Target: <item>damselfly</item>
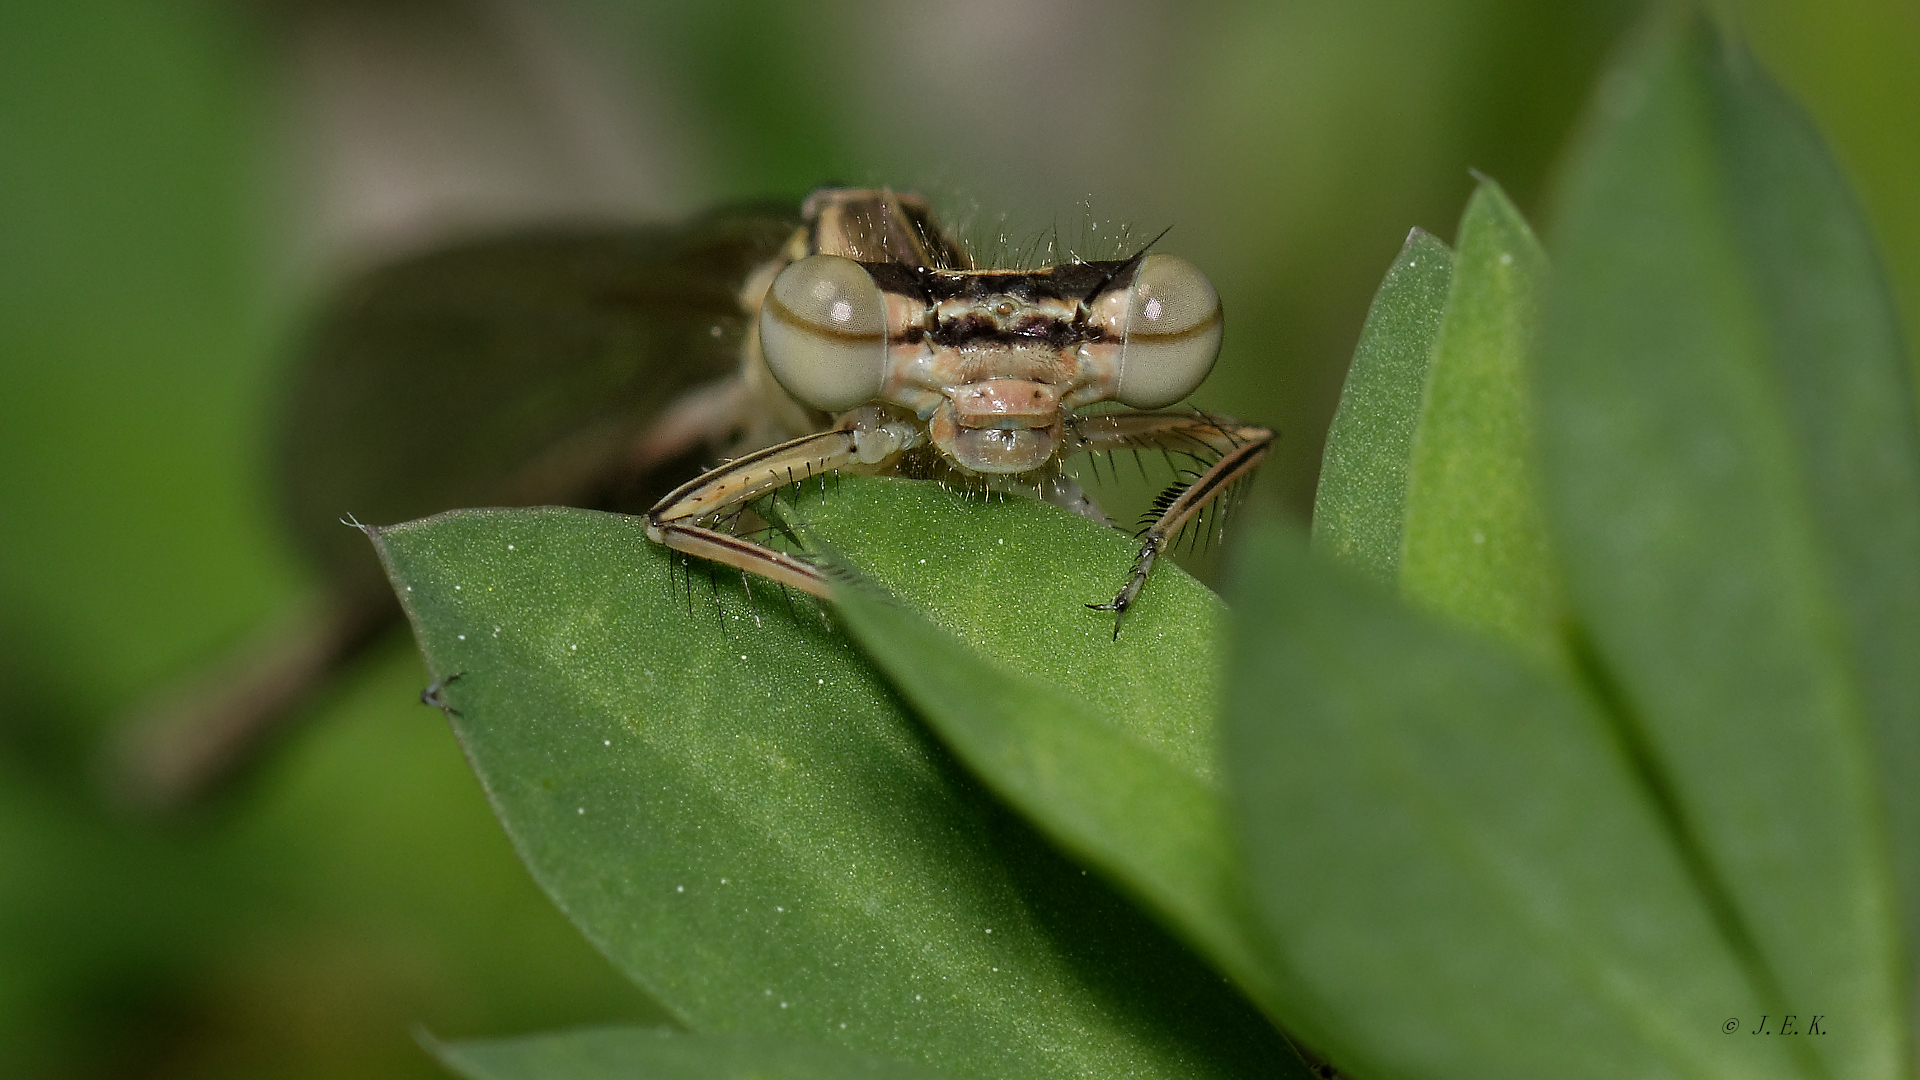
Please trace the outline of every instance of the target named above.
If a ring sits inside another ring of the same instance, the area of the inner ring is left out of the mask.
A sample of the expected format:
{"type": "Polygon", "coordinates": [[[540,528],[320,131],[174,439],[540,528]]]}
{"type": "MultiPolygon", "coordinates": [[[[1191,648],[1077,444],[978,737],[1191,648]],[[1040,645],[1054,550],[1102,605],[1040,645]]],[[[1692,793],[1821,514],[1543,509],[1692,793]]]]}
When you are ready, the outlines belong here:
{"type": "Polygon", "coordinates": [[[744,503],[807,477],[843,470],[954,478],[971,485],[1032,495],[1107,524],[1107,517],[1062,467],[1076,453],[1142,449],[1205,454],[1207,467],[1157,503],[1130,575],[1113,599],[1087,606],[1115,614],[1114,636],[1171,536],[1257,466],[1273,442],[1271,430],[1193,411],[1154,411],[1187,397],[1211,372],[1224,330],[1218,294],[1197,267],[1175,256],[1141,250],[1122,260],[1072,262],[1030,270],[979,269],[937,226],[921,199],[884,190],[830,189],[815,192],[803,207],[803,223],[780,254],[752,275],[743,297],[755,315],[740,377],[768,416],[810,411],[832,425],[733,460],[673,490],[648,512],[648,536],[657,542],[824,596],[826,579],[809,563],[712,526],[744,503]],[[1137,411],[1082,414],[1077,410],[1113,401],[1137,411]]]}
{"type": "Polygon", "coordinates": [[[373,270],[344,288],[306,336],[282,428],[278,490],[325,583],[296,616],[276,624],[216,670],[156,700],[133,719],[122,771],[133,799],[167,806],[189,800],[234,769],[322,684],[400,614],[365,540],[339,520],[396,523],[458,507],[556,503],[647,513],[649,535],[672,548],[822,595],[823,576],[804,559],[768,548],[726,527],[744,505],[798,478],[842,470],[938,478],[989,491],[1029,494],[1101,521],[1106,518],[1064,469],[1075,453],[1145,448],[1186,454],[1200,465],[1156,503],[1132,571],[1114,597],[1088,605],[1123,617],[1173,535],[1256,466],[1273,439],[1270,430],[1195,411],[1158,411],[1188,395],[1209,373],[1222,337],[1217,294],[1191,263],[1155,252],[1016,271],[978,268],[917,197],[883,190],[826,189],[802,204],[734,205],[674,227],[549,229],[473,240],[373,270]],[[1132,411],[1082,412],[1109,401],[1132,411]]]}

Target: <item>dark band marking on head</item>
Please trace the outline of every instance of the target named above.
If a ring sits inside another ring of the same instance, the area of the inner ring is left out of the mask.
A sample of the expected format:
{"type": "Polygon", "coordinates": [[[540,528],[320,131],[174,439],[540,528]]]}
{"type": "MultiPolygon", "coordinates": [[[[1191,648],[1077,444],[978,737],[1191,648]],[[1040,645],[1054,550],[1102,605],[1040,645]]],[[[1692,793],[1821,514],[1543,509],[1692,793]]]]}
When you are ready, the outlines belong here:
{"type": "Polygon", "coordinates": [[[995,345],[1010,347],[1042,344],[1057,350],[1078,343],[1092,343],[1108,339],[1101,329],[1092,324],[1054,318],[1036,318],[1024,321],[1018,329],[1006,329],[984,316],[968,315],[944,321],[924,334],[935,346],[952,347],[995,345]]]}
{"type": "Polygon", "coordinates": [[[869,344],[884,341],[886,337],[884,329],[871,333],[853,333],[802,318],[782,303],[773,291],[769,290],[763,302],[765,310],[784,323],[798,330],[838,342],[853,344],[869,344]]]}
{"type": "Polygon", "coordinates": [[[1179,331],[1159,333],[1150,331],[1129,329],[1127,339],[1158,344],[1166,343],[1170,344],[1195,337],[1210,331],[1221,323],[1223,316],[1223,307],[1217,303],[1208,316],[1192,327],[1179,331]]]}

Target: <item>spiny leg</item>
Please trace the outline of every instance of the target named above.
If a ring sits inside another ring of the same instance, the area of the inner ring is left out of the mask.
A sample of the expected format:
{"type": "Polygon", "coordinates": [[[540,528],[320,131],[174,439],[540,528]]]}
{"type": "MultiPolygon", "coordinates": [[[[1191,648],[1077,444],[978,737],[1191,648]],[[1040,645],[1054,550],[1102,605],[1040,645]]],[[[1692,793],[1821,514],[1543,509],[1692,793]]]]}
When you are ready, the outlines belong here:
{"type": "Polygon", "coordinates": [[[1094,610],[1115,612],[1115,640],[1126,613],[1136,599],[1159,555],[1168,547],[1170,537],[1185,527],[1193,516],[1249,475],[1270,450],[1275,434],[1268,428],[1242,424],[1225,417],[1201,413],[1106,413],[1084,418],[1075,425],[1079,448],[1097,451],[1125,448],[1161,449],[1172,464],[1172,452],[1194,455],[1196,448],[1219,456],[1176,496],[1157,506],[1157,515],[1141,535],[1142,544],[1126,584],[1111,602],[1086,605],[1094,610]]]}
{"type": "Polygon", "coordinates": [[[807,436],[750,454],[705,473],[667,495],[647,513],[647,537],[674,550],[740,569],[819,597],[828,596],[827,580],[817,569],[802,560],[739,536],[700,524],[744,507],[746,503],[806,477],[834,472],[857,461],[853,432],[834,430],[807,436]]]}

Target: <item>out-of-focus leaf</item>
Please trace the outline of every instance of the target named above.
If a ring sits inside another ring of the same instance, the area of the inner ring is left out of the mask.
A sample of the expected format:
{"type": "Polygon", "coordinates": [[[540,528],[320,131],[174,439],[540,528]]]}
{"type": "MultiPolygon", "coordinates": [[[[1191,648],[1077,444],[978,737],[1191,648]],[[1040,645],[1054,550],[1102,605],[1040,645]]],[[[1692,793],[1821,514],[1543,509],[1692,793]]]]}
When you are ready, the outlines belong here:
{"type": "MultiPolygon", "coordinates": [[[[453,725],[515,844],[542,884],[608,956],[695,1030],[779,1032],[976,1076],[1156,1075],[1241,1076],[1254,1066],[1244,1031],[1262,1029],[1257,1017],[1194,958],[1094,879],[1084,876],[982,794],[903,712],[893,694],[802,597],[791,614],[777,591],[759,582],[749,602],[732,570],[670,577],[669,560],[632,519],[551,508],[462,512],[373,532],[434,674],[460,677],[443,689],[453,725]]],[[[935,550],[939,542],[905,505],[870,531],[935,550]]],[[[951,502],[952,495],[926,484],[909,486],[923,507],[951,502]]]]}
{"type": "Polygon", "coordinates": [[[445,1066],[469,1080],[938,1080],[939,1074],[919,1065],[867,1056],[824,1044],[763,1035],[694,1035],[656,1028],[598,1028],[519,1037],[451,1042],[426,1041],[427,1047],[445,1066]]]}
{"type": "Polygon", "coordinates": [[[1312,538],[1315,548],[1339,559],[1386,585],[1398,580],[1410,456],[1434,343],[1444,310],[1454,259],[1452,250],[1424,230],[1413,229],[1374,296],[1327,437],[1313,510],[1312,538]]]}
{"type": "Polygon", "coordinates": [[[1604,716],[1568,681],[1503,646],[1411,613],[1383,593],[1312,559],[1296,539],[1268,527],[1244,548],[1232,597],[1236,629],[1223,736],[1234,808],[1256,907],[1271,941],[1279,976],[1299,990],[1287,1025],[1356,1076],[1461,1078],[1804,1077],[1791,1041],[1729,1033],[1722,1025],[1753,1027],[1767,1010],[1604,716]]]}
{"type": "MultiPolygon", "coordinates": [[[[1282,1012],[1268,966],[1258,952],[1237,855],[1225,820],[1223,795],[1213,775],[1132,734],[1153,718],[1107,712],[1061,681],[1014,670],[961,641],[851,569],[835,587],[836,606],[854,636],[964,762],[1053,839],[1139,896],[1276,1018],[1282,1012]]],[[[1019,555],[981,536],[971,544],[976,565],[1000,575],[1018,576],[1019,555]]],[[[1079,519],[1052,514],[1060,540],[1081,543],[1098,527],[1079,519]]],[[[1204,594],[1206,603],[1193,605],[1212,617],[1216,605],[1199,585],[1180,573],[1155,582],[1156,587],[1204,594]]],[[[1196,664],[1183,669],[1174,655],[1154,665],[1174,682],[1193,683],[1196,664]]],[[[1206,714],[1180,717],[1210,745],[1214,719],[1206,714]]],[[[1299,1060],[1276,1047],[1276,1067],[1304,1076],[1299,1060]]],[[[1225,646],[1213,633],[1217,618],[1195,620],[1211,647],[1225,646]]]]}
{"type": "Polygon", "coordinates": [[[1483,180],[1465,209],[1456,240],[1454,266],[1408,467],[1400,582],[1403,593],[1423,605],[1499,635],[1538,655],[1557,656],[1560,603],[1533,476],[1533,418],[1524,369],[1546,266],[1545,256],[1524,220],[1496,184],[1483,180]]]}
{"type": "Polygon", "coordinates": [[[1546,486],[1574,613],[1591,636],[1595,665],[1672,802],[1675,826],[1699,852],[1703,875],[1723,891],[1729,934],[1750,949],[1756,970],[1775,985],[1768,1012],[1848,1018],[1847,1027],[1805,1044],[1834,1076],[1910,1076],[1906,961],[1886,843],[1889,827],[1905,867],[1911,913],[1920,827],[1920,463],[1912,390],[1872,246],[1838,172],[1808,122],[1749,58],[1690,13],[1659,20],[1602,87],[1595,123],[1578,150],[1561,203],[1561,259],[1539,359],[1546,486]]]}

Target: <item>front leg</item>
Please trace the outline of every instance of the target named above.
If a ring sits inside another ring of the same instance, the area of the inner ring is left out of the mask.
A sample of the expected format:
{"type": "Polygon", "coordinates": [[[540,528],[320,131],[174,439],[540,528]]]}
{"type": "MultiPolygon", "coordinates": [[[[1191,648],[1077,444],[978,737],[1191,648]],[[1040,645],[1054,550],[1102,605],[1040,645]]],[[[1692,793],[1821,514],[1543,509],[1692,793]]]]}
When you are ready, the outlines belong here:
{"type": "Polygon", "coordinates": [[[670,492],[647,513],[647,537],[670,548],[744,570],[822,598],[828,595],[827,580],[817,569],[799,558],[704,524],[778,489],[851,467],[882,468],[919,441],[915,428],[876,409],[862,408],[846,415],[835,429],[797,438],[729,461],[670,492]]]}
{"type": "Polygon", "coordinates": [[[858,461],[854,431],[844,429],[815,433],[749,454],[714,469],[670,492],[646,514],[648,538],[670,548],[750,572],[819,597],[827,597],[827,581],[819,571],[802,560],[741,537],[700,524],[779,488],[836,471],[858,461]]]}
{"type": "Polygon", "coordinates": [[[1196,513],[1249,475],[1271,449],[1274,431],[1206,413],[1105,413],[1079,420],[1075,426],[1079,448],[1096,452],[1120,449],[1145,449],[1217,456],[1210,466],[1192,483],[1165,504],[1141,535],[1142,544],[1127,582],[1111,602],[1087,605],[1090,609],[1115,612],[1114,639],[1118,637],[1122,621],[1144,585],[1155,561],[1181,527],[1196,513]]]}

